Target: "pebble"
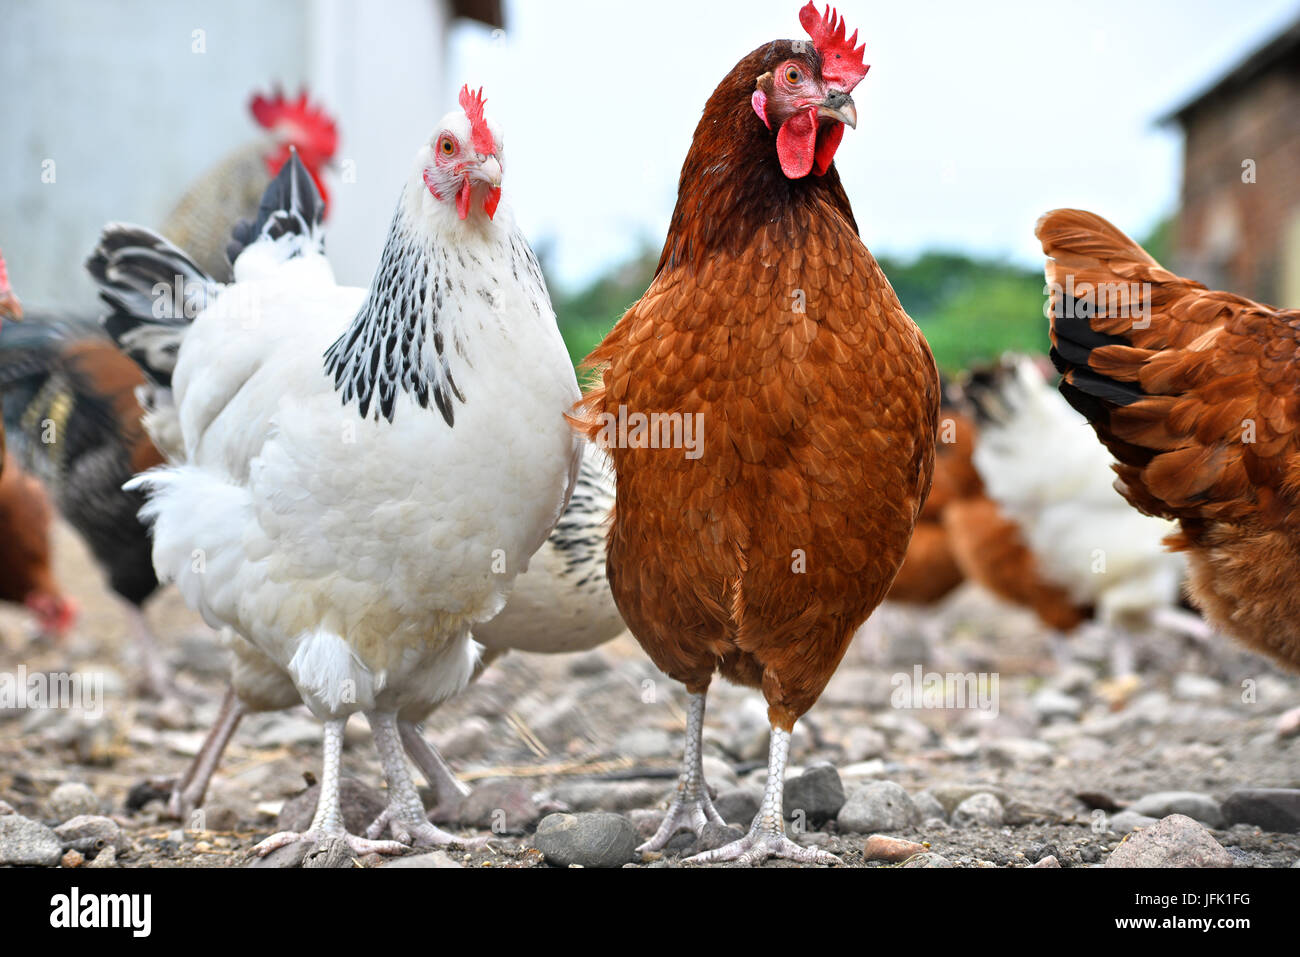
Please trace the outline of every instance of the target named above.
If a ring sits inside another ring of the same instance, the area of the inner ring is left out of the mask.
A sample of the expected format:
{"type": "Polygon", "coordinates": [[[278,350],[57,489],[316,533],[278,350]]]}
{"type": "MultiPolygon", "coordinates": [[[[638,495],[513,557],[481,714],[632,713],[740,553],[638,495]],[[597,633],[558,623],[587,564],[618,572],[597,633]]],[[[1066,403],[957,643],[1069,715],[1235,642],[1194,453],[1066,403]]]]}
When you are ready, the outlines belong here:
{"type": "Polygon", "coordinates": [[[874,728],[858,726],[851,730],[844,744],[844,758],[847,763],[852,764],[883,757],[889,745],[884,734],[874,728]]]}
{"type": "Polygon", "coordinates": [[[905,790],[898,783],[885,781],[869,783],[852,792],[837,815],[837,822],[841,832],[871,833],[878,831],[893,831],[915,826],[920,820],[920,814],[905,790]]]}
{"type": "Polygon", "coordinates": [[[757,814],[761,803],[761,790],[738,787],[720,792],[714,800],[715,809],[722,818],[729,823],[749,825],[757,814]]]}
{"type": "Polygon", "coordinates": [[[1081,715],[1083,707],[1079,700],[1063,691],[1048,687],[1036,693],[1031,699],[1030,705],[1042,723],[1051,723],[1057,721],[1074,721],[1081,715]]]}
{"type": "Polygon", "coordinates": [[[952,814],[952,822],[954,826],[970,826],[993,827],[1001,826],[1004,820],[1004,806],[993,794],[981,793],[967,798],[956,807],[952,814]]]}
{"type": "Polygon", "coordinates": [[[463,868],[462,864],[456,861],[444,851],[438,851],[416,854],[395,858],[382,865],[385,868],[397,868],[401,869],[422,868],[456,869],[463,868]]]}
{"type": "Polygon", "coordinates": [[[638,759],[661,757],[671,754],[676,748],[674,740],[666,730],[653,727],[633,728],[619,736],[614,745],[614,750],[618,755],[638,759]]]}
{"type": "Polygon", "coordinates": [[[327,837],[310,848],[305,855],[301,866],[305,869],[336,869],[353,867],[354,852],[343,839],[338,837],[327,837]]]}
{"type": "Polygon", "coordinates": [[[1050,764],[1054,751],[1050,744],[1036,739],[1007,737],[988,742],[982,749],[985,759],[996,766],[1009,767],[1020,765],[1043,765],[1050,764]]]}
{"type": "Polygon", "coordinates": [[[16,810],[7,802],[1,799],[0,800],[0,816],[16,814],[16,810]]]}
{"type": "MultiPolygon", "coordinates": [[[[345,828],[353,834],[364,834],[368,827],[384,811],[386,804],[384,798],[378,791],[353,778],[343,777],[340,784],[340,799],[345,828]]],[[[320,784],[315,784],[286,801],[276,821],[276,831],[304,832],[309,828],[315,813],[320,791],[320,784]]]]}
{"type": "Polygon", "coordinates": [[[531,785],[516,779],[498,779],[479,782],[473,790],[460,804],[457,817],[461,826],[492,830],[495,834],[521,833],[534,826],[541,817],[541,812],[534,799],[531,785]]]}
{"type": "Polygon", "coordinates": [[[866,841],[863,847],[863,854],[866,860],[878,860],[894,863],[899,863],[915,855],[926,852],[927,848],[922,844],[878,834],[873,834],[866,841]]]}
{"type": "Polygon", "coordinates": [[[1105,820],[1107,831],[1117,834],[1127,834],[1136,829],[1148,827],[1156,823],[1159,819],[1136,813],[1130,810],[1126,810],[1108,816],[1105,820]]]}
{"type": "Polygon", "coordinates": [[[100,813],[100,804],[93,792],[88,786],[80,782],[64,782],[54,789],[48,800],[51,817],[59,821],[65,821],[80,815],[94,815],[100,813]]]}
{"type": "Polygon", "coordinates": [[[63,855],[60,861],[60,866],[66,868],[76,868],[82,866],[85,860],[83,855],[79,852],[75,850],[68,850],[63,855]]]}
{"type": "Polygon", "coordinates": [[[923,821],[934,820],[946,821],[948,813],[940,801],[928,789],[920,792],[912,798],[914,804],[923,821]]]}
{"type": "Polygon", "coordinates": [[[1300,789],[1266,788],[1262,789],[1242,789],[1232,792],[1224,802],[1222,810],[1227,824],[1243,823],[1255,825],[1265,830],[1286,833],[1300,833],[1300,789]]]}
{"type": "Polygon", "coordinates": [[[721,826],[709,821],[704,827],[691,852],[693,854],[716,849],[744,837],[747,829],[730,825],[721,826]]]}
{"type": "Polygon", "coordinates": [[[1056,856],[1052,855],[1048,855],[1041,858],[1035,863],[1030,866],[1034,868],[1060,868],[1061,866],[1056,856]]]}
{"type": "Polygon", "coordinates": [[[1278,738],[1286,739],[1300,735],[1300,706],[1290,710],[1279,716],[1275,724],[1275,732],[1278,738]]]}
{"type": "Polygon", "coordinates": [[[1196,701],[1205,701],[1217,698],[1222,693],[1222,684],[1206,676],[1188,672],[1182,672],[1175,676],[1172,686],[1173,695],[1176,699],[1196,701]]]}
{"type": "Polygon", "coordinates": [[[627,816],[636,831],[638,843],[648,840],[655,834],[666,815],[665,811],[656,809],[635,809],[628,812],[627,816]]]}
{"type": "Polygon", "coordinates": [[[269,869],[290,869],[300,867],[312,846],[306,842],[298,841],[279,848],[263,856],[254,856],[246,866],[250,868],[269,869]]]}
{"type": "Polygon", "coordinates": [[[1136,831],[1117,847],[1105,862],[1107,868],[1131,867],[1136,868],[1163,867],[1233,867],[1233,859],[1202,824],[1185,815],[1173,814],[1149,827],[1136,831]]]}
{"type": "Polygon", "coordinates": [[[562,867],[577,865],[585,867],[617,867],[632,860],[637,845],[635,828],[628,819],[620,815],[604,812],[590,812],[575,814],[551,814],[541,820],[534,837],[535,845],[552,865],[562,867]]]}
{"type": "Polygon", "coordinates": [[[91,862],[84,866],[94,869],[102,869],[116,866],[117,862],[117,851],[115,847],[110,846],[102,850],[91,862]]]}
{"type": "Polygon", "coordinates": [[[1127,810],[1136,814],[1159,819],[1174,814],[1183,814],[1212,828],[1221,828],[1225,822],[1219,802],[1209,795],[1197,792],[1183,791],[1170,791],[1149,794],[1128,806],[1127,810]]]}
{"type": "Polygon", "coordinates": [[[1009,794],[1003,789],[997,786],[981,784],[938,784],[930,787],[928,791],[940,804],[944,809],[947,815],[951,815],[958,805],[970,797],[982,793],[991,794],[1005,805],[1010,799],[1009,794]]]}
{"type": "Polygon", "coordinates": [[[801,775],[785,780],[783,804],[784,816],[789,820],[797,811],[803,811],[809,823],[818,824],[835,817],[846,802],[844,789],[836,769],[831,764],[820,764],[808,768],[801,775]]]}
{"type": "Polygon", "coordinates": [[[125,836],[120,826],[111,818],[95,815],[79,815],[56,827],[54,831],[64,849],[72,849],[85,853],[95,853],[106,847],[123,847],[126,843],[125,836]]]}
{"type": "Polygon", "coordinates": [[[951,868],[955,865],[947,858],[937,853],[930,851],[918,854],[904,861],[900,866],[904,868],[951,868]]]}
{"type": "Polygon", "coordinates": [[[58,864],[64,853],[63,845],[52,830],[39,822],[17,815],[0,816],[0,865],[22,865],[53,866],[58,864]]]}

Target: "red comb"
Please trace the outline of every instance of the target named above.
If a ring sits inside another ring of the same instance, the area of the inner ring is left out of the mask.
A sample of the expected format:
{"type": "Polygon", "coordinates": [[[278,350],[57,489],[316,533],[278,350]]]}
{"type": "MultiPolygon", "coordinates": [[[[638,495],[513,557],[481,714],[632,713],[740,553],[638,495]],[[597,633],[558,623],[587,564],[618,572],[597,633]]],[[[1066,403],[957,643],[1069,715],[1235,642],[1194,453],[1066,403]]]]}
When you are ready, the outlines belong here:
{"type": "Polygon", "coordinates": [[[6,265],[2,253],[0,253],[0,293],[9,290],[9,284],[6,265]]]}
{"type": "Polygon", "coordinates": [[[485,101],[482,96],[482,87],[476,93],[470,91],[466,84],[460,94],[459,103],[470,121],[473,147],[478,153],[488,155],[495,153],[496,149],[495,142],[484,116],[485,101]]]}
{"type": "Polygon", "coordinates": [[[865,43],[855,48],[858,35],[857,31],[846,41],[846,24],[836,11],[828,5],[825,12],[819,15],[814,0],[810,0],[799,14],[800,23],[812,38],[815,47],[822,58],[822,75],[826,80],[847,92],[851,92],[865,76],[869,68],[863,61],[865,43]]]}
{"type": "Polygon", "coordinates": [[[338,136],[334,120],[320,107],[309,103],[306,91],[301,91],[297,99],[287,99],[277,88],[269,98],[257,93],[250,102],[250,110],[256,121],[264,128],[278,132],[289,145],[293,145],[301,152],[323,161],[331,159],[337,149],[338,136]]]}

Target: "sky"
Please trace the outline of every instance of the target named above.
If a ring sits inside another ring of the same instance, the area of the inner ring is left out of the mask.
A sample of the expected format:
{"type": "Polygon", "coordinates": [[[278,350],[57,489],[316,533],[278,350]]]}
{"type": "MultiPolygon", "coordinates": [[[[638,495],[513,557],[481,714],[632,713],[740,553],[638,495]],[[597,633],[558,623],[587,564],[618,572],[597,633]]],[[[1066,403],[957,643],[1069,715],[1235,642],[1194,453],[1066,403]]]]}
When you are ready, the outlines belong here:
{"type": "MultiPolygon", "coordinates": [[[[1300,15],[1299,0],[987,0],[916,0],[902,4],[841,0],[839,10],[865,43],[870,72],[855,92],[859,127],[848,131],[836,159],[866,243],[877,254],[911,257],[930,249],[957,250],[1038,265],[1032,225],[1041,213],[1058,206],[1088,207],[1140,237],[1178,206],[1182,136],[1156,122],[1300,15]]],[[[587,0],[508,0],[505,32],[463,23],[453,33],[449,81],[483,86],[490,113],[505,129],[506,187],[522,225],[564,286],[579,286],[647,246],[661,247],[675,200],[678,175],[704,104],[714,87],[747,52],[772,39],[801,37],[797,0],[668,0],[604,3],[587,0]]]]}

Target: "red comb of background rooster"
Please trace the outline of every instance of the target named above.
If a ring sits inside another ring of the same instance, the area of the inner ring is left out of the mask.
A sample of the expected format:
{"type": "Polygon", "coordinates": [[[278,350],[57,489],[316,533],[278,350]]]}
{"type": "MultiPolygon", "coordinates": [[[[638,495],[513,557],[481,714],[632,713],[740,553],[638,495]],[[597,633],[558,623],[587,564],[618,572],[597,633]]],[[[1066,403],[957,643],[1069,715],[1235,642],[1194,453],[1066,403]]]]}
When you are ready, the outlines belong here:
{"type": "Polygon", "coordinates": [[[286,99],[281,91],[276,89],[270,98],[257,93],[250,103],[250,110],[255,119],[263,128],[274,131],[302,152],[311,154],[326,162],[333,157],[338,145],[338,135],[334,121],[323,109],[310,103],[304,89],[296,100],[286,99]]]}
{"type": "Polygon", "coordinates": [[[482,95],[482,87],[476,93],[470,91],[466,84],[460,93],[459,102],[470,121],[473,147],[479,153],[487,155],[495,153],[495,143],[484,116],[485,101],[482,95]]]}
{"type": "Polygon", "coordinates": [[[822,74],[825,79],[841,88],[845,92],[851,92],[865,76],[869,68],[864,62],[865,43],[855,48],[858,35],[856,29],[851,38],[846,39],[846,23],[829,4],[823,14],[818,14],[815,3],[811,1],[799,12],[800,23],[812,38],[815,48],[823,59],[822,74]]]}

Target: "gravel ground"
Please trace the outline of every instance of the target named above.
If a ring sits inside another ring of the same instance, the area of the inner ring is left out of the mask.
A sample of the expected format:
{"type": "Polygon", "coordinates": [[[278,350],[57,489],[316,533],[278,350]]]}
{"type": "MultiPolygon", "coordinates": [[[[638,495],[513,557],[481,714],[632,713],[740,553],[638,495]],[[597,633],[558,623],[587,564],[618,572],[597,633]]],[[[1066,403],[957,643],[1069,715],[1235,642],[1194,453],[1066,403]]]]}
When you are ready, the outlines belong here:
{"type": "MultiPolygon", "coordinates": [[[[969,589],[925,613],[890,608],[863,631],[816,707],[795,729],[785,803],[800,841],[834,852],[849,866],[1099,866],[1135,856],[1139,863],[1293,867],[1300,859],[1300,795],[1233,794],[1247,789],[1300,789],[1300,682],[1223,641],[1206,648],[1169,635],[1144,635],[1136,643],[1141,681],[1120,682],[1107,675],[1109,639],[1093,632],[1056,644],[1030,617],[969,589]],[[985,674],[998,682],[984,708],[902,707],[897,695],[920,673],[985,674]]],[[[80,626],[62,648],[33,642],[21,611],[0,609],[0,673],[67,671],[103,675],[103,714],[34,707],[0,709],[0,862],[94,866],[249,867],[254,843],[311,811],[312,794],[302,794],[318,772],[319,726],[304,709],[245,719],[214,781],[203,816],[183,823],[166,820],[149,786],[182,773],[201,741],[222,693],[226,656],[215,636],[167,590],[148,611],[169,652],[187,701],[145,702],[129,694],[136,675],[120,611],[74,535],[59,529],[57,572],[85,611],[80,626]]],[[[287,849],[258,862],[260,866],[679,866],[688,852],[726,840],[726,831],[679,836],[663,854],[634,860],[630,848],[656,828],[672,787],[685,724],[685,692],[654,669],[629,635],[592,653],[552,658],[514,654],[494,665],[479,683],[431,717],[427,731],[475,794],[445,819],[456,833],[490,839],[486,846],[355,862],[337,847],[287,849]]],[[[706,733],[706,772],[727,821],[746,824],[765,780],[766,718],[760,694],[718,682],[710,696],[706,733]]],[[[382,776],[363,720],[349,723],[343,773],[351,779],[345,808],[363,821],[381,799],[382,776]]]]}

